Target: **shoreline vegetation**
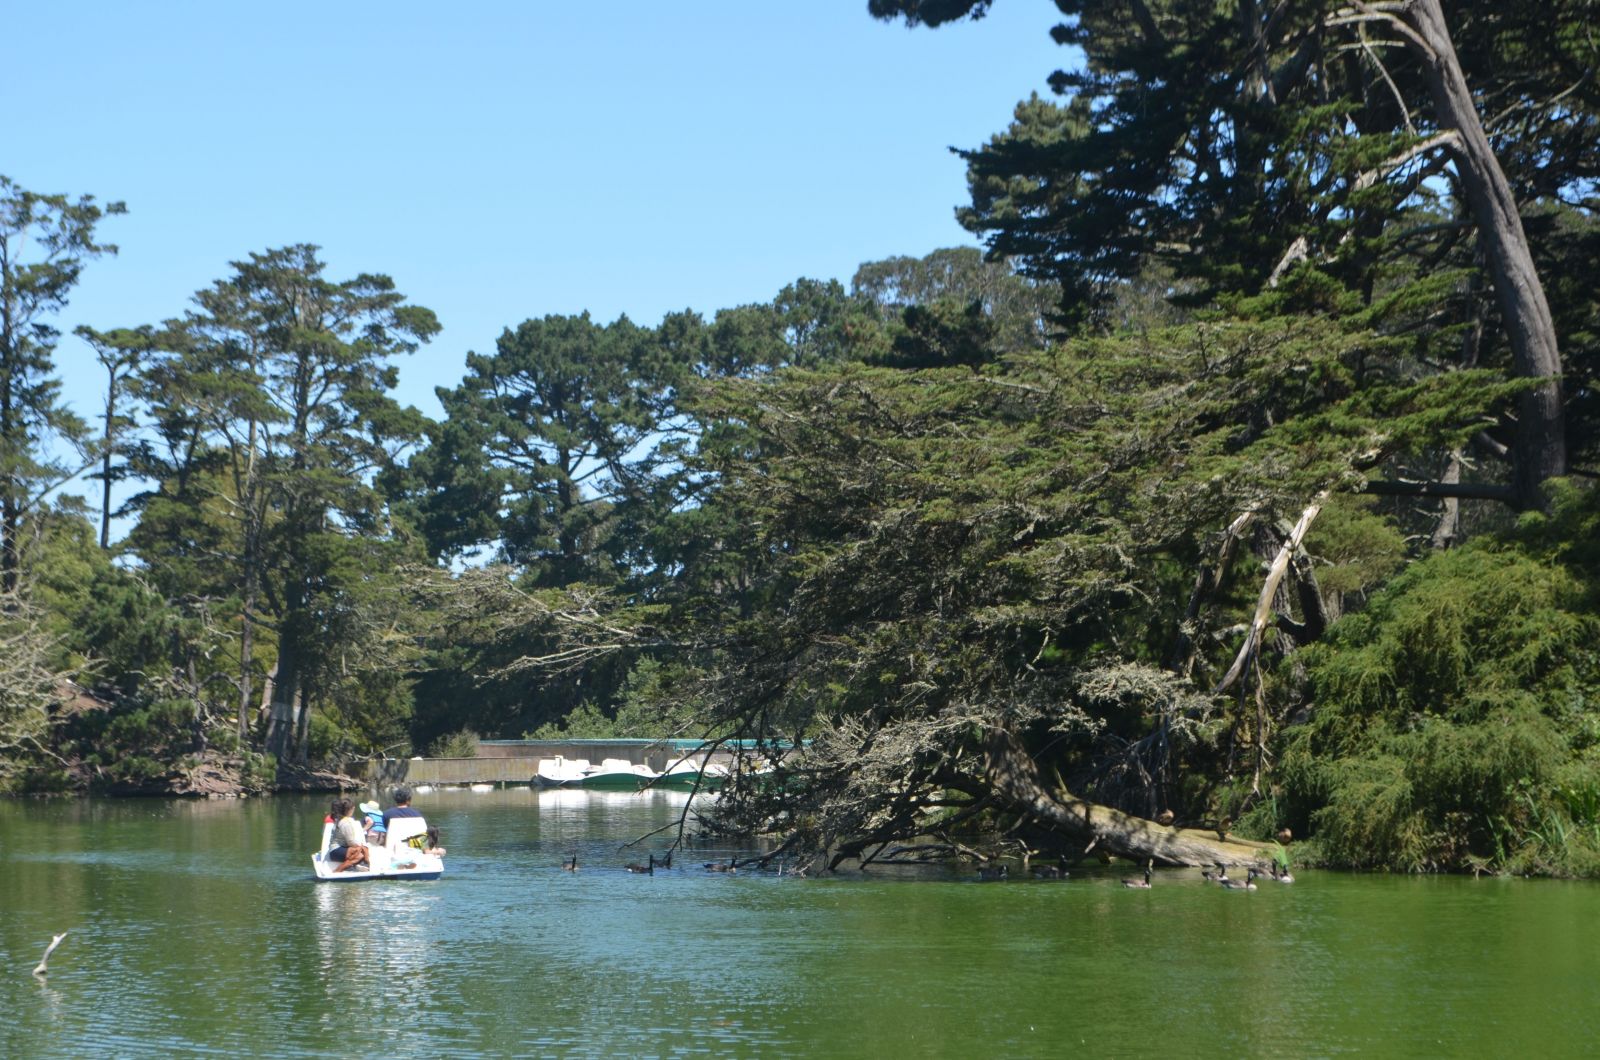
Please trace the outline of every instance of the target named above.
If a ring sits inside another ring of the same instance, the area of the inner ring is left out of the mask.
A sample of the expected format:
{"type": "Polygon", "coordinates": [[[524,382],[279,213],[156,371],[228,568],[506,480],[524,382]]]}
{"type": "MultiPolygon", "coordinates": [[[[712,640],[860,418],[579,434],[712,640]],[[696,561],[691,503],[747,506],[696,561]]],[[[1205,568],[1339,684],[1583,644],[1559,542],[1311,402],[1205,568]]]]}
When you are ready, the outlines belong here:
{"type": "MultiPolygon", "coordinates": [[[[1398,871],[1600,876],[1600,292],[1599,79],[1585,4],[1273,5],[1062,0],[1055,40],[1080,52],[987,143],[964,150],[972,199],[957,216],[985,245],[863,263],[849,282],[800,278],[760,304],[605,323],[580,312],[509,323],[492,351],[471,354],[437,421],[394,401],[395,363],[437,337],[440,323],[377,271],[333,278],[308,243],[245,254],[186,305],[150,306],[148,323],[72,321],[68,296],[124,205],[0,187],[0,794],[310,790],[369,757],[459,754],[483,737],[669,736],[758,742],[772,766],[700,810],[713,833],[763,837],[771,858],[820,871],[905,857],[1104,856],[1172,866],[1263,860],[1398,871]],[[51,351],[68,325],[94,348],[107,375],[100,408],[64,409],[51,351]]],[[[870,0],[870,15],[919,28],[983,16],[992,0],[870,0]]]]}

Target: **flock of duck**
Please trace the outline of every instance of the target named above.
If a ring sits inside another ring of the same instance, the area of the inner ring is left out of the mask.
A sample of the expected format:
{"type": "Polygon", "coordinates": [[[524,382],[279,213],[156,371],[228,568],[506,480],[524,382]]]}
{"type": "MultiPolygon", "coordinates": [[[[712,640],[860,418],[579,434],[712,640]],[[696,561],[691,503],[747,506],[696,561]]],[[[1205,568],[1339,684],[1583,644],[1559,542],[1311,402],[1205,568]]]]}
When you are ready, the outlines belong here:
{"type": "MultiPolygon", "coordinates": [[[[1225,889],[1236,890],[1257,890],[1256,879],[1264,879],[1283,884],[1292,884],[1295,878],[1287,868],[1280,868],[1275,862],[1269,863],[1267,873],[1255,867],[1248,868],[1246,879],[1242,880],[1232,879],[1227,876],[1226,866],[1217,862],[1219,871],[1215,874],[1204,870],[1201,875],[1209,882],[1216,883],[1225,889]]],[[[1146,878],[1148,882],[1149,872],[1147,868],[1146,878]]],[[[1123,881],[1126,886],[1129,881],[1123,881]]],[[[1147,881],[1144,886],[1150,886],[1147,881]]]]}
{"type": "MultiPolygon", "coordinates": [[[[625,871],[632,874],[653,875],[657,868],[672,869],[673,852],[669,850],[660,860],[652,853],[648,855],[645,863],[631,862],[623,866],[625,871]]],[[[737,865],[733,862],[708,862],[703,865],[704,871],[718,873],[737,873],[737,865]]],[[[579,871],[578,853],[574,852],[569,858],[563,860],[561,867],[564,871],[575,873],[579,871]]]]}
{"type": "MultiPolygon", "coordinates": [[[[1257,879],[1291,885],[1296,880],[1290,871],[1274,862],[1269,863],[1265,871],[1256,867],[1249,867],[1245,879],[1229,878],[1227,865],[1220,861],[1215,863],[1217,871],[1204,870],[1201,875],[1208,884],[1215,884],[1226,890],[1252,891],[1258,889],[1257,879]]],[[[629,862],[622,868],[630,874],[653,875],[656,869],[672,869],[673,852],[669,850],[661,859],[650,853],[645,863],[629,862]]],[[[1031,866],[1030,872],[1035,879],[1067,880],[1070,876],[1069,862],[1063,854],[1056,863],[1031,866]]],[[[1125,889],[1153,889],[1153,861],[1147,861],[1141,877],[1124,878],[1120,882],[1125,889]]],[[[978,879],[983,882],[996,882],[1011,879],[1008,865],[978,867],[978,879]]],[[[737,873],[737,862],[707,862],[702,865],[704,871],[712,873],[737,873]]],[[[564,859],[560,866],[563,871],[575,873],[580,869],[578,855],[575,851],[569,858],[564,859]]]]}
{"type": "MultiPolygon", "coordinates": [[[[1293,884],[1294,877],[1287,867],[1280,868],[1276,862],[1270,863],[1265,871],[1255,867],[1249,867],[1245,879],[1230,878],[1225,863],[1216,862],[1217,872],[1204,870],[1201,875],[1207,883],[1215,884],[1226,890],[1252,891],[1258,888],[1256,880],[1261,879],[1283,884],[1293,884]]],[[[1032,866],[1031,873],[1035,879],[1067,879],[1070,875],[1067,859],[1063,856],[1056,864],[1032,866]]],[[[1120,882],[1125,889],[1151,889],[1153,885],[1153,862],[1147,862],[1142,877],[1123,878],[1120,882]]],[[[1010,879],[1009,866],[982,866],[977,870],[979,880],[986,883],[1010,879]]]]}

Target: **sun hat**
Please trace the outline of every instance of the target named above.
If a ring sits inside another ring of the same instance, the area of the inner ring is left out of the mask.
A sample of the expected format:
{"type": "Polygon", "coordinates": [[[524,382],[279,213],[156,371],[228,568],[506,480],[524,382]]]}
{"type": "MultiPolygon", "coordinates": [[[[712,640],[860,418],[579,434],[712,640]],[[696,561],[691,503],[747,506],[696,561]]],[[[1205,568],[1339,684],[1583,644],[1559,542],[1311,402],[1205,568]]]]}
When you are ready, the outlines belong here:
{"type": "Polygon", "coordinates": [[[381,816],[382,810],[380,803],[376,801],[370,801],[359,804],[358,808],[361,813],[370,816],[381,816]]]}

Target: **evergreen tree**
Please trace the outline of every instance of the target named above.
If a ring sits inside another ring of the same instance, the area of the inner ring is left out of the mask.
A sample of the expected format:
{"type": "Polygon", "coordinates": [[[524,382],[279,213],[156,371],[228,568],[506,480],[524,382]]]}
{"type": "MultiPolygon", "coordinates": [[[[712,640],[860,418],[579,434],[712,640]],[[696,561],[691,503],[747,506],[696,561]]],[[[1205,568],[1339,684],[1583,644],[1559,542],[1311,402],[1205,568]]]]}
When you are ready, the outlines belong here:
{"type": "Polygon", "coordinates": [[[48,490],[78,471],[47,455],[46,442],[55,435],[77,444],[83,441],[84,424],[59,403],[59,382],[53,375],[52,355],[59,331],[48,321],[65,306],[86,262],[98,256],[117,252],[113,244],[96,242],[96,226],[105,216],[126,212],[121,202],[99,207],[91,196],[45,195],[29,191],[0,175],[0,595],[17,593],[22,560],[20,535],[25,514],[48,490]]]}
{"type": "Polygon", "coordinates": [[[157,485],[133,503],[143,516],[130,542],[171,594],[233,597],[240,609],[238,710],[241,734],[247,726],[256,678],[256,633],[264,618],[277,648],[264,747],[279,758],[307,753],[311,703],[322,689],[317,682],[352,644],[339,625],[350,595],[405,553],[401,544],[390,545],[388,514],[373,481],[420,432],[422,418],[386,395],[397,379],[392,361],[439,331],[432,312],[406,303],[387,276],[363,274],[346,281],[327,280],[314,246],[296,245],[234,262],[234,274],[195,295],[196,308],[164,329],[165,353],[151,364],[140,385],[155,425],[154,439],[139,450],[138,471],[157,485]]]}
{"type": "MultiPolygon", "coordinates": [[[[1513,376],[1530,381],[1507,419],[1516,504],[1538,505],[1542,482],[1567,468],[1559,338],[1517,205],[1583,196],[1594,171],[1593,129],[1600,110],[1586,4],[1576,1],[1508,14],[1500,4],[1459,3],[1448,21],[1437,0],[1352,8],[1327,0],[1219,5],[1205,0],[1061,0],[1057,41],[1083,50],[1084,64],[1052,75],[1052,86],[1069,97],[1062,107],[1034,99],[1019,106],[1013,127],[980,150],[967,152],[974,199],[963,223],[988,235],[992,253],[1016,257],[1030,274],[1060,280],[1068,297],[1063,309],[1082,318],[1155,259],[1199,284],[1186,295],[1255,294],[1309,268],[1356,295],[1356,304],[1390,314],[1383,327],[1420,329],[1444,343],[1459,330],[1439,330],[1439,316],[1415,312],[1453,290],[1436,273],[1441,262],[1482,270],[1497,313],[1487,318],[1455,291],[1459,309],[1504,342],[1513,376]],[[1421,276],[1428,286],[1406,298],[1393,298],[1394,286],[1421,276]]],[[[872,14],[932,25],[988,10],[988,0],[871,0],[872,14]]],[[[1314,297],[1326,305],[1329,287],[1323,282],[1314,297]]]]}
{"type": "Polygon", "coordinates": [[[411,462],[419,521],[436,555],[455,555],[477,546],[494,546],[505,560],[529,571],[538,585],[559,586],[578,581],[611,584],[625,574],[626,546],[613,535],[620,513],[630,505],[643,503],[651,489],[655,466],[651,442],[670,375],[657,370],[652,332],[623,318],[602,327],[585,315],[528,320],[501,335],[494,355],[468,354],[468,374],[458,388],[437,391],[447,417],[432,433],[432,444],[411,462]]]}

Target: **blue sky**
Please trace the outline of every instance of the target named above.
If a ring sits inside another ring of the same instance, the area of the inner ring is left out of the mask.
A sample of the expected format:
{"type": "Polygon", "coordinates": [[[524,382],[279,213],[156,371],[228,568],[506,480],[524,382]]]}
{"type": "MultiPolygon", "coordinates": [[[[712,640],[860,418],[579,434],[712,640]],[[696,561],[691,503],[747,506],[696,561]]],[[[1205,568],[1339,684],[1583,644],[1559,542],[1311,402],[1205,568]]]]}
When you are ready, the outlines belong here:
{"type": "MultiPolygon", "coordinates": [[[[130,212],[101,226],[122,254],[91,264],[58,326],[124,327],[169,318],[246,253],[297,242],[319,243],[334,279],[369,271],[389,273],[411,300],[438,312],[444,332],[401,366],[400,398],[436,415],[433,387],[458,383],[467,350],[489,350],[501,329],[529,317],[583,311],[652,324],[671,309],[703,311],[768,299],[797,276],[848,279],[861,261],[973,242],[951,216],[965,197],[964,167],[946,148],[977,145],[1006,125],[1012,109],[1068,57],[1048,39],[1055,6],[1041,1],[999,3],[987,19],[928,31],[872,21],[862,0],[816,2],[522,3],[67,3],[19,5],[7,13],[7,132],[0,170],[29,190],[125,200],[130,212]]],[[[99,372],[86,348],[68,336],[57,356],[71,405],[92,415],[99,372]]]]}

